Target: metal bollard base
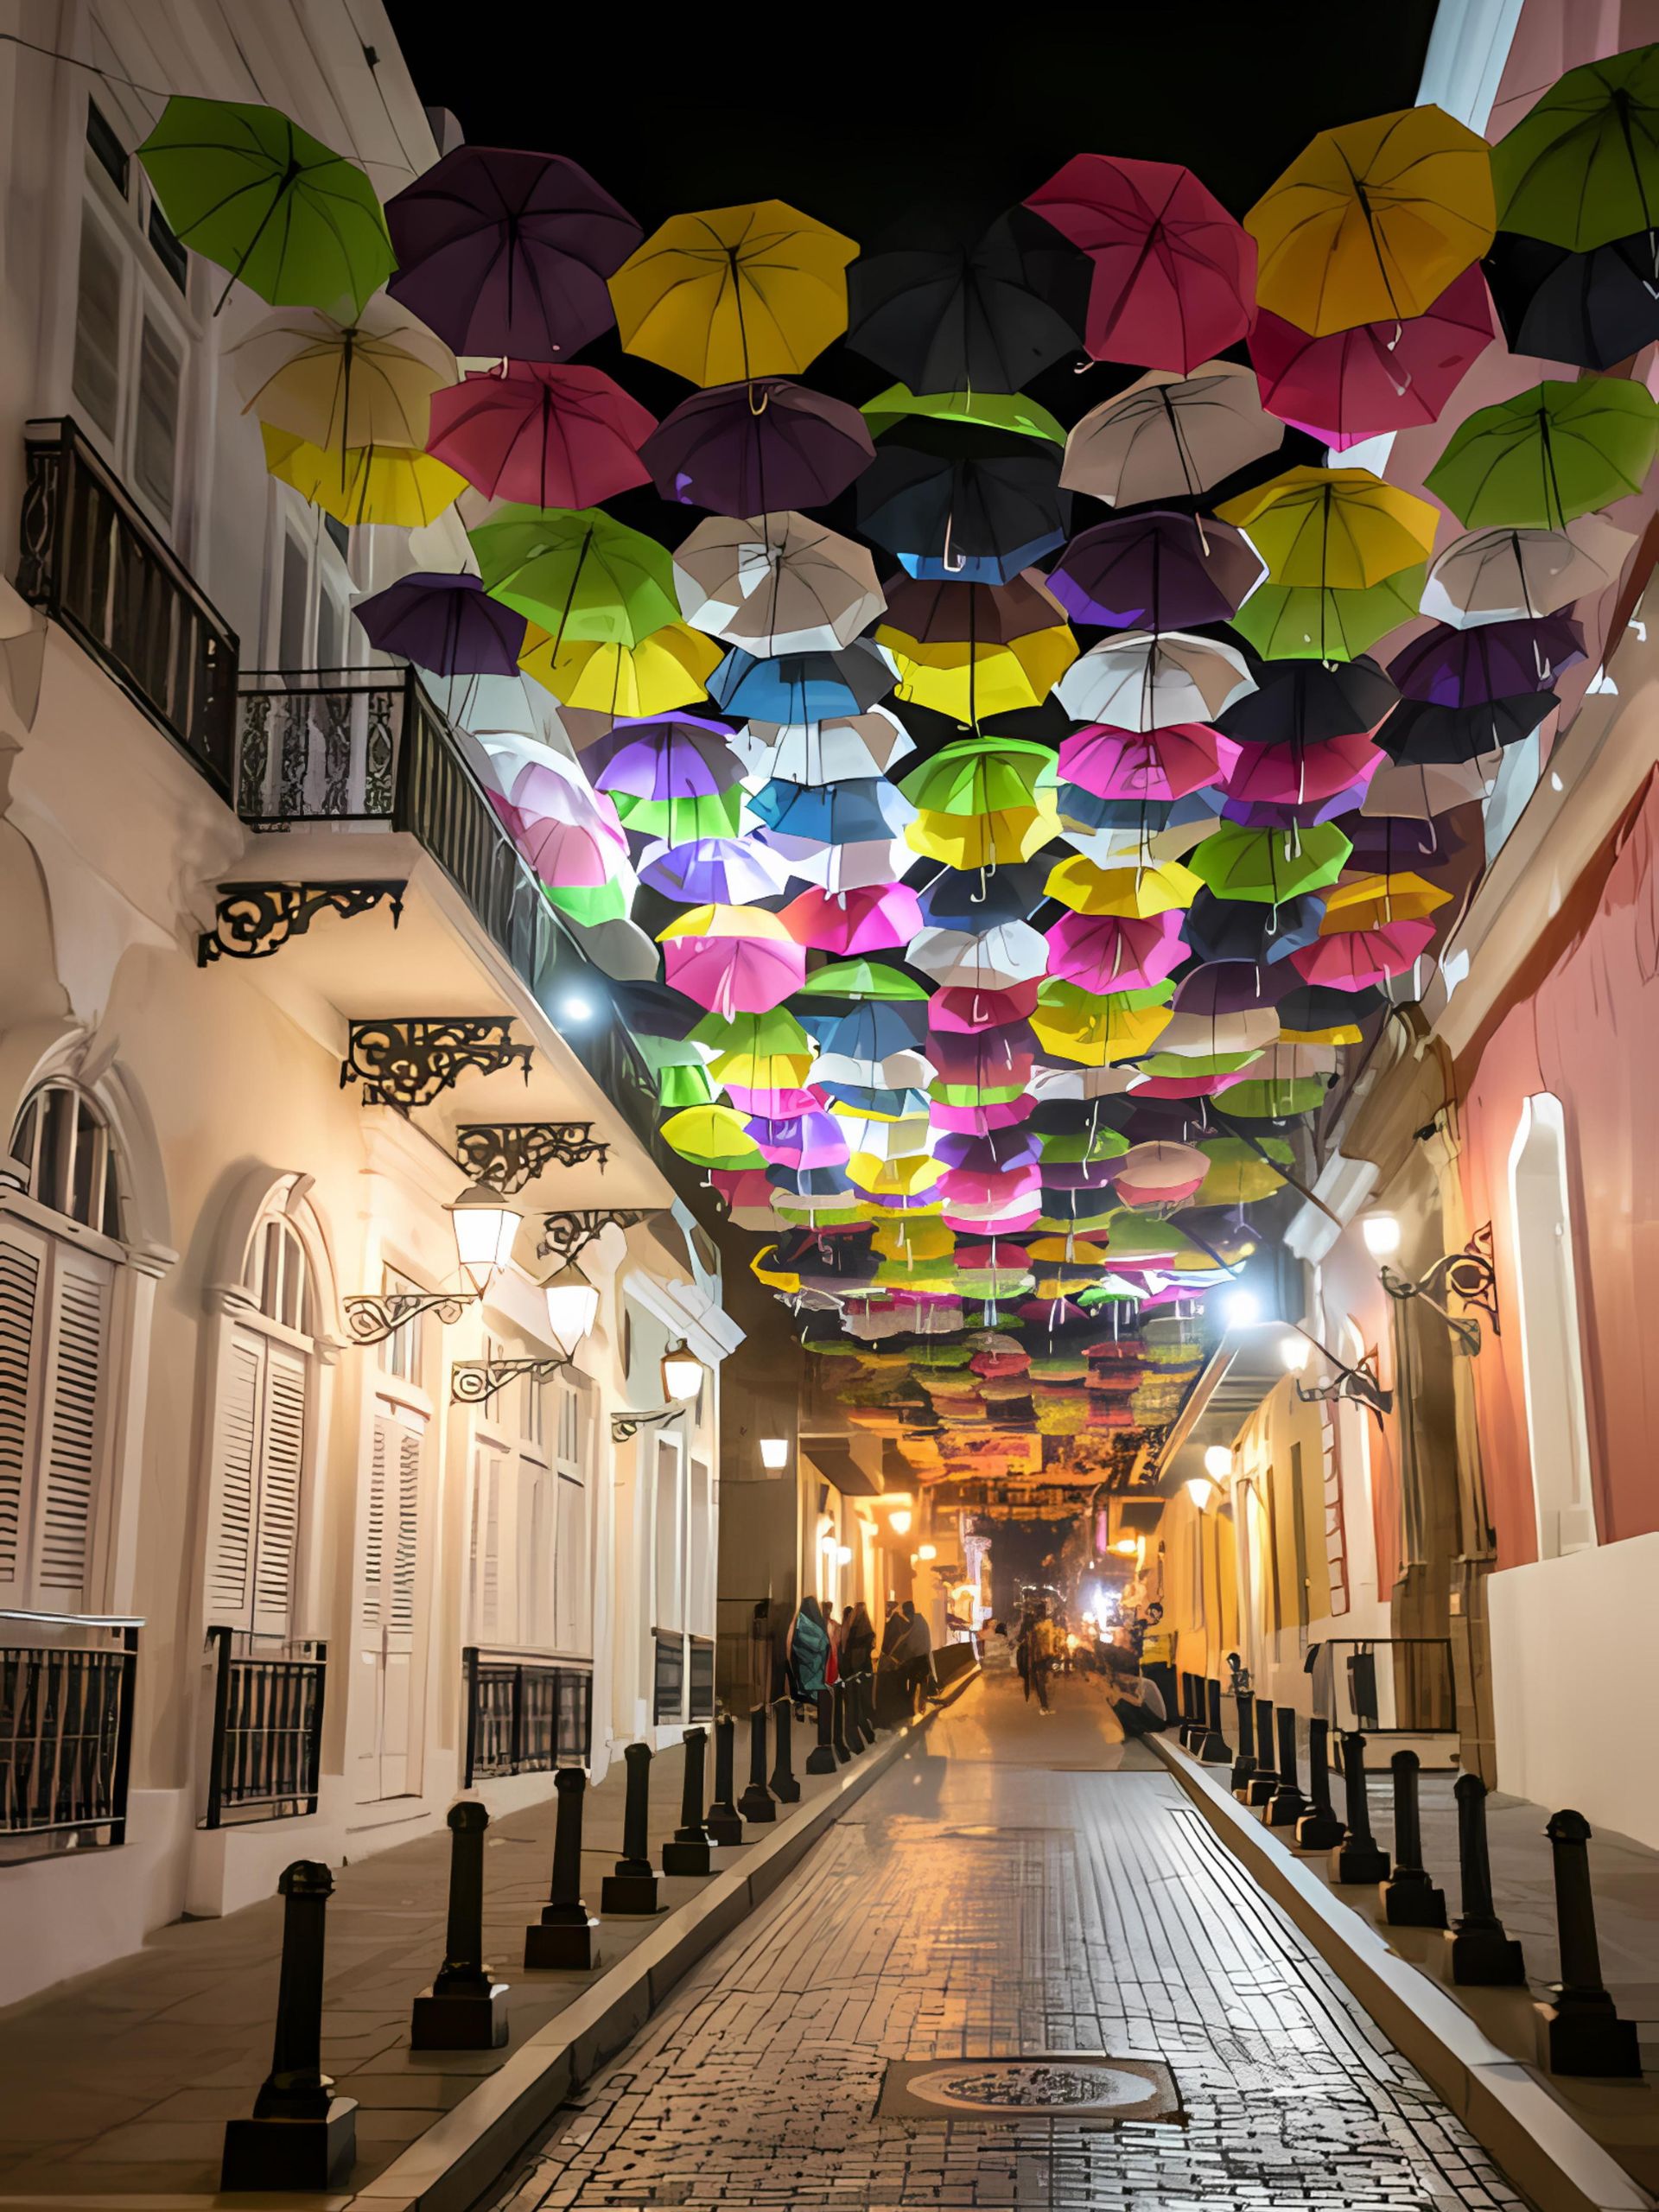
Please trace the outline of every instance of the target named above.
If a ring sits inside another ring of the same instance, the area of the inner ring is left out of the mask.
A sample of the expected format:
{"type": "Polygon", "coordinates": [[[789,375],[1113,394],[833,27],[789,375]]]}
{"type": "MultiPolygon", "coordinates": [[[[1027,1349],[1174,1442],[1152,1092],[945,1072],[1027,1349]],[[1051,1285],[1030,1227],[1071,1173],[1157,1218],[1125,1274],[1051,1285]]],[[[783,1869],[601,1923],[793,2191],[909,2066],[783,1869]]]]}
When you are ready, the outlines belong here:
{"type": "Polygon", "coordinates": [[[1255,1763],[1253,1755],[1242,1754],[1234,1762],[1230,1784],[1232,1794],[1242,1802],[1246,1802],[1249,1785],[1255,1773],[1255,1763]]]}
{"type": "Polygon", "coordinates": [[[662,1872],[666,1875],[702,1877],[709,1875],[713,1872],[709,1843],[706,1840],[695,1841],[675,1840],[664,1843],[661,1851],[662,1872]]]}
{"type": "Polygon", "coordinates": [[[415,1998],[411,2014],[410,2048],[416,2050],[471,2050],[499,2049],[507,2042],[509,2024],[506,2004],[508,1984],[493,1982],[485,1990],[439,1993],[431,1986],[415,1998]]]}
{"type": "Polygon", "coordinates": [[[1294,1827],[1308,1810],[1306,1801],[1298,1788],[1281,1784],[1268,1802],[1265,1823],[1271,1828],[1294,1827]]]}
{"type": "Polygon", "coordinates": [[[226,2122],[219,2187],[224,2191],[322,2191],[342,2183],[355,2161],[357,2101],[336,2096],[329,2101],[326,2119],[233,2119],[226,2122]]]}
{"type": "Polygon", "coordinates": [[[738,1801],[738,1812],[746,1821],[764,1822],[775,1821],[777,1815],[777,1804],[768,1790],[760,1785],[750,1784],[738,1801]]]}
{"type": "Polygon", "coordinates": [[[658,1897],[658,1873],[654,1870],[645,1873],[617,1873],[603,1878],[601,1885],[601,1913],[607,1916],[652,1916],[665,1909],[658,1897]]]}
{"type": "Polygon", "coordinates": [[[1643,2071],[1637,2024],[1619,2017],[1609,1999],[1605,2010],[1590,2004],[1535,2005],[1538,2063],[1550,2073],[1574,2077],[1639,2078],[1643,2071]]]}
{"type": "Polygon", "coordinates": [[[804,1764],[805,1771],[814,1774],[834,1773],[838,1766],[833,1746],[827,1745],[817,1745],[809,1752],[804,1764]]]}
{"type": "Polygon", "coordinates": [[[1331,1857],[1331,1879],[1338,1885],[1365,1885],[1388,1881],[1391,1872],[1390,1853],[1373,1845],[1346,1844],[1332,1851],[1331,1857]]]}
{"type": "Polygon", "coordinates": [[[590,1915],[575,1923],[567,1922],[533,1923],[526,1928],[524,1963],[527,1968],[589,1972],[601,1964],[597,1918],[590,1915]]]}
{"type": "Polygon", "coordinates": [[[793,1775],[783,1776],[775,1771],[769,1778],[768,1787],[772,1796],[780,1802],[793,1803],[799,1801],[801,1795],[800,1783],[793,1775]]]}
{"type": "Polygon", "coordinates": [[[1262,1776],[1259,1772],[1249,1780],[1243,1802],[1251,1807],[1262,1807],[1269,1804],[1280,1787],[1276,1776],[1262,1776]]]}
{"type": "Polygon", "coordinates": [[[717,1847],[727,1847],[743,1845],[746,1841],[742,1819],[735,1813],[718,1813],[711,1808],[704,1822],[711,1842],[717,1847]]]}
{"type": "Polygon", "coordinates": [[[1406,1877],[1396,1872],[1393,1878],[1379,1882],[1379,1895],[1386,1923],[1389,1925],[1442,1929],[1447,1926],[1444,1893],[1424,1877],[1406,1877]]]}
{"type": "Polygon", "coordinates": [[[1198,1749],[1196,1755],[1200,1764],[1231,1764],[1234,1758],[1231,1749],[1219,1734],[1209,1733],[1205,1736],[1198,1749]]]}
{"type": "Polygon", "coordinates": [[[1497,1929],[1480,1929],[1463,1932],[1446,1931],[1441,1964],[1443,1977],[1454,1985],[1464,1986],[1525,1986],[1527,1980],[1522,1944],[1497,1929]]]}
{"type": "Polygon", "coordinates": [[[1343,1845],[1346,1832],[1344,1824],[1332,1813],[1314,1810],[1305,1814],[1295,1826],[1294,1847],[1301,1851],[1317,1852],[1332,1850],[1343,1845]]]}

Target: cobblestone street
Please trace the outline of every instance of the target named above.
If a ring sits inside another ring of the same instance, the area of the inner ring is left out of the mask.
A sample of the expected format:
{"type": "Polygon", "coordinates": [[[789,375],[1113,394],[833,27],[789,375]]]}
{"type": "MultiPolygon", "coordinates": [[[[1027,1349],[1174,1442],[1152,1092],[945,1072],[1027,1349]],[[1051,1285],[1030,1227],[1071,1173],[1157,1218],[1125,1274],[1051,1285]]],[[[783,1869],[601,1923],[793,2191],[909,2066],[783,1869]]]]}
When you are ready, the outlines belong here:
{"type": "Polygon", "coordinates": [[[1052,1721],[1021,1705],[1017,1684],[980,1683],[836,1826],[765,1910],[709,1960],[616,2064],[597,2080],[496,2202],[513,2212],[567,2207],[728,2206],[1206,2208],[1206,2212],[1515,2205],[1523,2201],[1220,1845],[1151,1756],[1122,1742],[1097,1691],[1066,1682],[1052,1721]],[[932,2076],[925,2061],[1049,2060],[1019,2072],[957,2063],[932,2076]],[[946,2103],[984,2100],[986,2116],[945,2118],[946,2103]],[[1046,2101],[1073,2111],[1052,2120],[1030,2109],[1046,2101]]]}

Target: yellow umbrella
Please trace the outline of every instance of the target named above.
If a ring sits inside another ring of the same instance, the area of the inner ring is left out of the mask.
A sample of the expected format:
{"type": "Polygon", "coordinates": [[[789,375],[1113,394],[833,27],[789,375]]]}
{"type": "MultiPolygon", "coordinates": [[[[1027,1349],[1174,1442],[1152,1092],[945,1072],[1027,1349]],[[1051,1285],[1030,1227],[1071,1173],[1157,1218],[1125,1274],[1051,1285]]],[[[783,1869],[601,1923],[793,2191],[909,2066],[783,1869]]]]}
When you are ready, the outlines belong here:
{"type": "Polygon", "coordinates": [[[671,622],[631,646],[618,641],[567,640],[559,647],[550,633],[531,623],[518,661],[521,669],[539,682],[563,705],[626,719],[663,714],[706,697],[706,680],[722,657],[717,643],[683,624],[671,622]]]}
{"type": "Polygon", "coordinates": [[[956,1235],[937,1220],[916,1220],[912,1216],[896,1221],[888,1215],[874,1230],[871,1243],[875,1250],[889,1260],[909,1260],[918,1262],[950,1260],[955,1250],[956,1235]]]}
{"type": "Polygon", "coordinates": [[[856,243],[783,202],[772,200],[672,217],[640,245],[608,280],[623,348],[706,386],[799,372],[848,326],[846,267],[860,251],[856,243]]]}
{"type": "Polygon", "coordinates": [[[372,446],[419,449],[426,446],[432,392],[455,381],[458,372],[454,357],[423,324],[382,302],[355,325],[344,325],[315,310],[291,309],[261,323],[231,351],[244,407],[261,422],[323,448],[337,451],[372,446]]]}
{"type": "Polygon", "coordinates": [[[1033,1030],[1043,1044],[1058,1056],[1086,1066],[1098,1067],[1120,1059],[1135,1058],[1149,1051],[1172,1017],[1168,1006],[1124,1007],[1118,999],[1106,998],[1063,981],[1051,981],[1042,985],[1039,1002],[1030,1018],[1033,1030]]]}
{"type": "Polygon", "coordinates": [[[1201,885],[1201,878],[1177,861],[1141,868],[1102,868],[1085,855],[1075,855],[1055,865],[1046,883],[1046,894],[1081,914],[1145,918],[1190,907],[1201,885]]]}
{"type": "Polygon", "coordinates": [[[855,1152],[849,1158],[846,1173],[851,1184],[872,1197],[888,1196],[908,1197],[933,1187],[944,1171],[942,1164],[925,1153],[903,1155],[889,1160],[868,1152],[855,1152]]]}
{"type": "Polygon", "coordinates": [[[1321,1030],[1300,1031],[1281,1027],[1280,1041],[1286,1043],[1316,1045],[1338,1045],[1360,1043],[1363,1034],[1356,1024],[1344,1024],[1321,1030]]]}
{"type": "Polygon", "coordinates": [[[424,527],[448,509],[467,486],[465,479],[431,455],[415,448],[372,446],[348,449],[324,448],[265,423],[262,434],[268,474],[292,486],[314,505],[346,525],[389,524],[409,528],[424,527]]]}
{"type": "Polygon", "coordinates": [[[1104,1266],[1109,1257],[1105,1247],[1084,1238],[1051,1236],[1031,1241],[1027,1247],[1028,1256],[1034,1261],[1058,1261],[1077,1265],[1104,1266]]]}
{"type": "Polygon", "coordinates": [[[1058,817],[1046,808],[1015,807],[976,816],[960,816],[923,809],[906,828],[905,838],[913,849],[962,871],[1025,861],[1060,832],[1058,817]]]}
{"type": "Polygon", "coordinates": [[[658,942],[670,942],[687,937],[775,942],[792,945],[797,942],[780,915],[760,907],[709,904],[683,911],[658,933],[658,942]]]}
{"type": "Polygon", "coordinates": [[[684,1159],[709,1166],[737,1166],[760,1162],[759,1148],[746,1129],[745,1118],[729,1107],[703,1106],[684,1109],[663,1122],[660,1133],[666,1142],[684,1159]]]}
{"type": "Polygon", "coordinates": [[[783,1292],[791,1294],[799,1291],[801,1286],[799,1274],[765,1265],[777,1249],[776,1245],[766,1245],[750,1262],[751,1273],[761,1282],[783,1292]]]}
{"type": "Polygon", "coordinates": [[[1318,135],[1243,219],[1258,247],[1257,299],[1262,306],[1314,336],[1421,315],[1455,277],[1488,251],[1495,232],[1495,204],[1488,144],[1475,133],[1430,104],[1345,125],[1318,135]]]}
{"type": "Polygon", "coordinates": [[[1452,893],[1413,873],[1404,872],[1390,874],[1368,874],[1339,882],[1327,894],[1321,933],[1373,928],[1400,921],[1424,918],[1450,901],[1452,893]]]}
{"type": "Polygon", "coordinates": [[[883,623],[874,632],[875,641],[892,653],[899,676],[898,700],[927,707],[965,724],[1006,712],[1034,710],[1077,656],[1077,644],[1068,626],[1034,631],[1005,643],[927,642],[883,623]]]}
{"type": "Polygon", "coordinates": [[[1433,547],[1438,513],[1433,505],[1360,468],[1325,468],[1299,466],[1217,508],[1217,516],[1242,529],[1267,564],[1270,581],[1279,586],[1356,590],[1376,585],[1427,557],[1433,547]]]}

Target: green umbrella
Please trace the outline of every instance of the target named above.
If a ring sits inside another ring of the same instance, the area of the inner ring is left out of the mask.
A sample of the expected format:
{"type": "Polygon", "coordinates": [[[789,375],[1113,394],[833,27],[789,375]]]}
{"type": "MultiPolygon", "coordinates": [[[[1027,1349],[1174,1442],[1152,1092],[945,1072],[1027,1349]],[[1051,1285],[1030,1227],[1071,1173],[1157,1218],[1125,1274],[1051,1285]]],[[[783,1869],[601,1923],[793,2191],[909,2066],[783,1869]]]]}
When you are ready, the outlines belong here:
{"type": "Polygon", "coordinates": [[[749,1056],[813,1056],[813,1043],[798,1020],[783,1007],[760,1013],[741,1013],[728,1020],[711,1012],[690,1031],[691,1040],[722,1056],[739,1053],[749,1056]]]}
{"type": "Polygon", "coordinates": [[[1573,383],[1548,380],[1522,394],[1478,410],[1462,423],[1424,482],[1469,528],[1561,528],[1566,522],[1643,490],[1659,445],[1659,408],[1643,385],[1618,378],[1596,377],[1573,383]]]}
{"type": "Polygon", "coordinates": [[[740,785],[727,791],[661,800],[647,799],[623,793],[613,794],[620,821],[632,833],[664,840],[671,848],[703,839],[735,837],[739,833],[744,791],[740,785]]]}
{"type": "Polygon", "coordinates": [[[1248,1051],[1205,1054],[1154,1052],[1144,1056],[1135,1065],[1147,1077],[1177,1078],[1236,1073],[1262,1056],[1259,1048],[1248,1051]]]}
{"type": "Polygon", "coordinates": [[[1217,1109],[1240,1119],[1282,1119],[1310,1111],[1319,1105],[1328,1088],[1324,1078],[1310,1077],[1245,1079],[1216,1093],[1213,1103],[1217,1109]]]}
{"type": "Polygon", "coordinates": [[[968,820],[1035,807],[1034,787],[1040,771],[1052,764],[1055,756],[1048,747],[1028,741],[999,737],[970,737],[949,743],[899,782],[899,790],[918,809],[968,820]]]}
{"type": "Polygon", "coordinates": [[[1357,658],[1387,632],[1418,614],[1427,566],[1420,563],[1371,587],[1353,588],[1262,583],[1232,618],[1232,626],[1266,659],[1315,658],[1331,662],[1357,658]]]}
{"type": "Polygon", "coordinates": [[[274,306],[308,306],[352,321],[397,265],[380,205],[363,172],[270,107],[175,95],[138,153],[169,226],[180,238],[274,306]]]}
{"type": "Polygon", "coordinates": [[[713,1103],[717,1094],[702,1065],[665,1065],[658,1074],[659,1105],[666,1111],[713,1103]]]}
{"type": "Polygon", "coordinates": [[[563,510],[509,505],[469,534],[486,591],[546,629],[554,637],[556,652],[567,640],[619,643],[632,648],[679,618],[671,556],[663,545],[597,509],[563,510]]]}
{"type": "Polygon", "coordinates": [[[883,1001],[923,1001],[931,996],[929,988],[893,968],[864,959],[853,959],[827,963],[811,971],[802,986],[804,995],[883,1001]]]}
{"type": "Polygon", "coordinates": [[[917,417],[962,423],[1040,438],[1064,445],[1066,429],[1052,414],[1024,394],[950,393],[915,395],[903,383],[896,383],[864,404],[861,410],[873,435],[877,435],[905,418],[917,417]]]}
{"type": "Polygon", "coordinates": [[[1086,1129],[1042,1135],[1039,1143],[1039,1159],[1045,1163],[1080,1164],[1120,1156],[1129,1149],[1128,1140],[1120,1132],[1108,1127],[1091,1131],[1086,1129]]]}
{"type": "Polygon", "coordinates": [[[1351,840],[1332,823],[1292,830],[1254,830],[1229,823],[1201,841],[1188,863],[1220,899],[1274,905],[1335,882],[1352,850],[1351,840]]]}
{"type": "Polygon", "coordinates": [[[1499,228],[1584,253],[1643,232],[1652,234],[1659,219],[1659,46],[1649,45],[1582,65],[1565,73],[1491,150],[1499,228]]]}

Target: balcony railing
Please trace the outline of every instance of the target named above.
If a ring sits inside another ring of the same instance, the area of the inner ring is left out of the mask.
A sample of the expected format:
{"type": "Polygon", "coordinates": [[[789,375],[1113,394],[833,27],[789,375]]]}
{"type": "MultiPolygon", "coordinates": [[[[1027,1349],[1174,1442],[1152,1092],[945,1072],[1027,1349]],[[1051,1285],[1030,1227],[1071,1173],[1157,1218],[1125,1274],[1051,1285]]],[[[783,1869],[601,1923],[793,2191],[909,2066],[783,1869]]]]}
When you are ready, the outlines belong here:
{"type": "Polygon", "coordinates": [[[655,1724],[673,1724],[685,1719],[685,1639],[682,1630],[653,1630],[654,1649],[652,1719],[655,1724]]]}
{"type": "Polygon", "coordinates": [[[714,1639],[693,1636],[690,1640],[690,1701],[688,1719],[692,1723],[713,1719],[715,1708],[715,1644],[714,1639]]]}
{"type": "Polygon", "coordinates": [[[213,1625],[207,1634],[213,1666],[207,1798],[200,1826],[209,1829],[245,1821],[312,1815],[317,1810],[327,1649],[322,1642],[296,1642],[213,1625]]]}
{"type": "Polygon", "coordinates": [[[591,1743],[592,1667],[588,1661],[469,1647],[462,1650],[466,1725],[462,1787],[470,1788],[479,1780],[552,1770],[562,1764],[586,1763],[591,1743]]]}
{"type": "Polygon", "coordinates": [[[141,1621],[0,1611],[0,1859],[8,1861],[73,1849],[120,1845],[125,1839],[134,1691],[141,1621]]]}
{"type": "Polygon", "coordinates": [[[1313,1684],[1315,1712],[1328,1719],[1334,1729],[1369,1735],[1451,1733],[1458,1726],[1451,1641],[1442,1638],[1396,1639],[1338,1639],[1320,1643],[1310,1653],[1307,1664],[1313,1684]]]}
{"type": "Polygon", "coordinates": [[[25,432],[27,480],[22,512],[18,593],[67,629],[189,758],[222,798],[232,798],[238,653],[238,638],[72,419],[30,423],[25,432]]]}

